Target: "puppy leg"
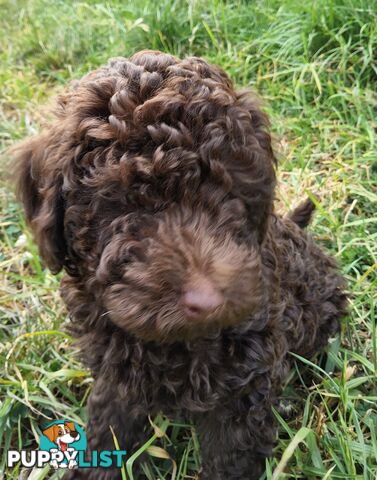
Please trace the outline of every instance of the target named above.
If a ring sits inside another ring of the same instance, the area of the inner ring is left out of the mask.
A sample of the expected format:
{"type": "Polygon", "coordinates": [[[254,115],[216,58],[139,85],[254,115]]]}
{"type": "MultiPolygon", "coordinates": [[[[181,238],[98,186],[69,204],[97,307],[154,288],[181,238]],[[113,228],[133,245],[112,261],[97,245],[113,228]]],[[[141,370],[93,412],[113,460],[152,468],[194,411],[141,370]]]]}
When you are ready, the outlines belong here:
{"type": "MultiPolygon", "coordinates": [[[[121,450],[127,450],[127,456],[122,460],[127,460],[137,448],[145,442],[147,438],[147,434],[144,429],[149,425],[147,414],[136,414],[135,409],[124,400],[119,398],[119,393],[108,382],[98,379],[89,398],[88,405],[88,412],[89,418],[87,428],[87,436],[88,440],[87,457],[90,458],[90,452],[107,450],[112,451],[116,449],[113,436],[110,427],[112,428],[116,436],[121,450]]],[[[80,468],[67,473],[63,480],[119,480],[121,476],[120,468],[80,468]]],[[[140,478],[136,470],[134,478],[140,478]]]]}
{"type": "Polygon", "coordinates": [[[198,425],[198,432],[202,453],[202,467],[201,480],[258,480],[264,470],[265,458],[271,455],[273,446],[276,439],[276,430],[275,421],[270,406],[261,404],[253,405],[251,397],[236,400],[228,409],[223,409],[204,414],[198,425]]]}

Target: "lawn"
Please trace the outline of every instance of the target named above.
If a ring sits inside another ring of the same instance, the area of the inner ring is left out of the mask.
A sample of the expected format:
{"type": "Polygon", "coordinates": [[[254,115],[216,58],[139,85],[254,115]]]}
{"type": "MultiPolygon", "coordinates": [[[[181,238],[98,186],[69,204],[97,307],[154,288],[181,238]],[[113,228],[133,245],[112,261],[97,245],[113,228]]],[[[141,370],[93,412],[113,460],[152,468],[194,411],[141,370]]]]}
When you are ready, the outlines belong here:
{"type": "MultiPolygon", "coordinates": [[[[296,357],[277,417],[280,429],[274,458],[267,462],[266,479],[377,479],[377,339],[376,335],[377,275],[377,155],[376,151],[377,103],[377,2],[373,0],[282,1],[152,0],[124,1],[0,0],[0,111],[1,173],[0,260],[1,267],[0,328],[0,476],[12,480],[20,477],[19,469],[7,469],[5,451],[10,448],[36,449],[41,424],[56,418],[68,418],[84,425],[86,420],[85,403],[91,387],[90,375],[77,360],[72,339],[63,331],[66,314],[58,293],[59,280],[44,268],[7,179],[12,163],[8,147],[26,136],[38,131],[47,104],[66,84],[115,56],[128,56],[141,48],[158,49],[179,55],[200,55],[224,68],[238,86],[248,87],[260,93],[270,116],[280,164],[277,208],[285,211],[309,194],[317,197],[317,212],[310,229],[318,242],[336,257],[347,280],[350,293],[349,315],[343,325],[341,337],[330,344],[327,353],[312,363],[296,357]]],[[[195,479],[201,462],[195,430],[180,419],[152,418],[151,441],[142,448],[150,453],[150,460],[145,468],[145,479],[195,479]]],[[[33,479],[59,478],[45,470],[33,473],[33,479]]],[[[125,464],[127,478],[132,480],[132,458],[125,464]]]]}

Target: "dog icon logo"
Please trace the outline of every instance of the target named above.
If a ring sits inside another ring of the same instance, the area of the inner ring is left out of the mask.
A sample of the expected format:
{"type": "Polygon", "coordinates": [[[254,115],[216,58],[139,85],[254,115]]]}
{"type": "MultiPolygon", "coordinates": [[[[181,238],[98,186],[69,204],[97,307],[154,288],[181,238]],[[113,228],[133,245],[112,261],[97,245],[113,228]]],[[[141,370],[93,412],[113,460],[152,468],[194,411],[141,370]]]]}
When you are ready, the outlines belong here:
{"type": "Polygon", "coordinates": [[[69,444],[73,443],[79,440],[80,435],[75,429],[74,422],[63,422],[65,423],[52,425],[43,431],[43,433],[50,441],[58,445],[59,450],[63,451],[67,450],[69,444]]]}
{"type": "Polygon", "coordinates": [[[78,450],[86,450],[86,438],[84,430],[73,422],[64,420],[58,420],[42,429],[42,434],[40,438],[40,449],[43,450],[49,451],[51,455],[50,465],[55,469],[62,468],[74,469],[78,466],[77,458],[78,450]]]}

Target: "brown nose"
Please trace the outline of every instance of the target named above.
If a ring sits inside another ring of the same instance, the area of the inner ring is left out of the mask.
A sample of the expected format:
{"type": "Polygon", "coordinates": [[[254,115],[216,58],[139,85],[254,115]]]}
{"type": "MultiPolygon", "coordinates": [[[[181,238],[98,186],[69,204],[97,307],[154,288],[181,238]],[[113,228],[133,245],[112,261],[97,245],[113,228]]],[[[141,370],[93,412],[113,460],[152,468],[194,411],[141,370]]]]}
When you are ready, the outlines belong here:
{"type": "Polygon", "coordinates": [[[223,297],[210,282],[206,280],[202,280],[187,288],[185,292],[182,296],[181,302],[183,307],[184,313],[190,318],[199,318],[207,316],[211,313],[223,303],[223,297]]]}

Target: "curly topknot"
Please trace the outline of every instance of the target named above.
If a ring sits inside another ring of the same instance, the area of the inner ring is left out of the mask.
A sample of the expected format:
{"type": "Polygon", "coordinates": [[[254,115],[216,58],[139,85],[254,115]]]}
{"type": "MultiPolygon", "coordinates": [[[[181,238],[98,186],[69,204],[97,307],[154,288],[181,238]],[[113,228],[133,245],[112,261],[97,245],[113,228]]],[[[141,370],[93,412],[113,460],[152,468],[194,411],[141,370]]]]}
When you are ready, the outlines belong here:
{"type": "MultiPolygon", "coordinates": [[[[261,112],[257,103],[249,94],[235,92],[229,79],[222,70],[194,57],[180,61],[169,55],[149,51],[136,54],[129,60],[121,58],[110,61],[108,65],[84,77],[75,89],[60,98],[60,105],[57,109],[58,120],[47,132],[29,145],[30,150],[36,150],[32,160],[33,177],[41,175],[40,183],[33,186],[33,178],[26,186],[22,174],[18,190],[25,203],[27,218],[32,221],[41,247],[42,254],[54,272],[70,263],[63,245],[59,245],[59,251],[51,245],[59,235],[52,224],[54,205],[80,185],[81,194],[97,188],[105,196],[111,188],[128,187],[136,177],[142,177],[145,187],[140,191],[135,191],[135,201],[144,205],[156,201],[148,196],[158,179],[160,191],[165,192],[165,201],[170,201],[181,193],[185,182],[193,192],[205,174],[210,173],[215,181],[226,183],[228,191],[234,191],[247,202],[250,218],[262,240],[268,214],[272,208],[273,192],[275,177],[273,166],[275,161],[267,128],[267,116],[261,112]]],[[[25,159],[29,155],[26,146],[25,159]]]]}

